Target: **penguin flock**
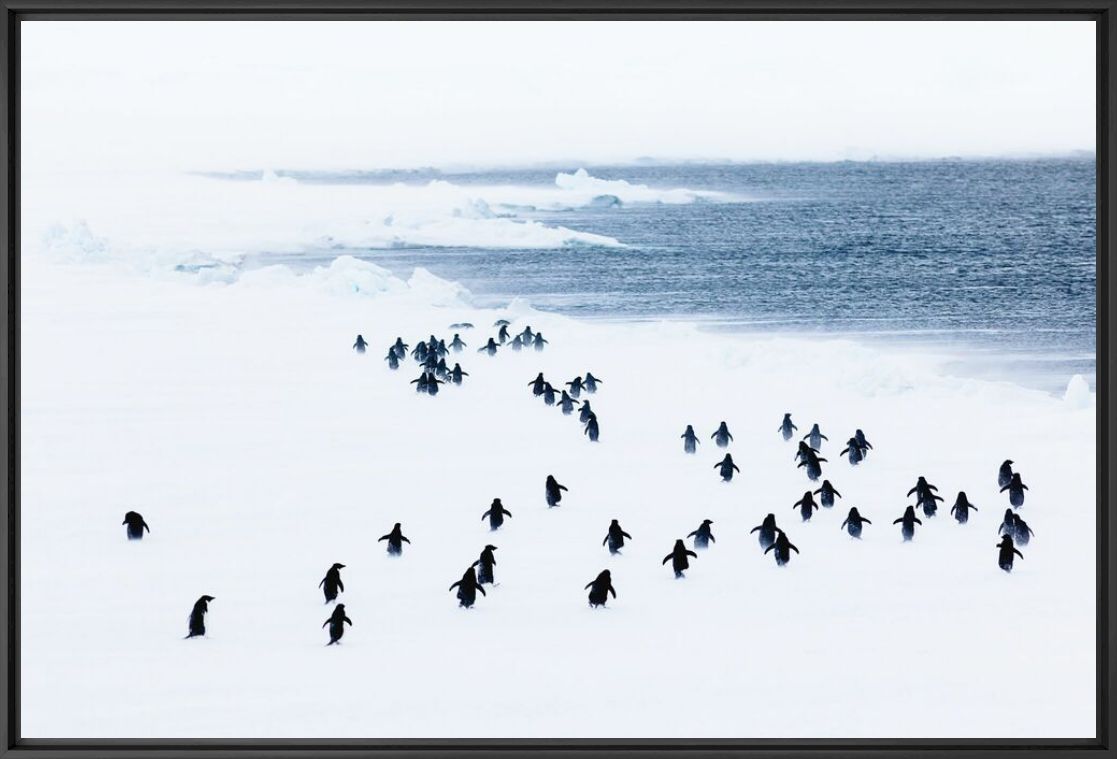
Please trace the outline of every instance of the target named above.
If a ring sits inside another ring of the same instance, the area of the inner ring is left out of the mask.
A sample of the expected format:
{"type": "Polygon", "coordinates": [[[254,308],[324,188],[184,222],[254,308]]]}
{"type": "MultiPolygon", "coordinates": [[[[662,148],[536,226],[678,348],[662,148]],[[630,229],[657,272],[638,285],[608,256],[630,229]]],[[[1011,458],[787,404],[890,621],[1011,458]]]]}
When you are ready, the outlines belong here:
{"type": "MultiPolygon", "coordinates": [[[[462,353],[468,346],[457,331],[448,343],[434,335],[416,342],[413,349],[398,336],[384,357],[393,372],[411,355],[423,371],[412,383],[418,392],[436,396],[439,384],[461,385],[467,374],[456,361],[452,370],[445,359],[450,353],[462,353]]],[[[1009,506],[998,529],[997,564],[1004,572],[1012,572],[1015,558],[1024,558],[1017,546],[1027,545],[1035,534],[1018,512],[1028,490],[1012,460],[1005,460],[998,469],[997,482],[1000,492],[1008,492],[1009,506]]],[[[527,384],[546,406],[558,406],[565,416],[577,412],[585,436],[597,443],[600,433],[597,417],[585,395],[595,394],[603,381],[589,372],[554,387],[541,372],[527,384]]],[[[484,585],[495,585],[496,546],[489,543],[448,590],[455,591],[460,607],[474,607],[478,595],[487,596],[484,585]]],[[[892,524],[899,525],[903,542],[913,541],[922,517],[935,519],[942,496],[922,474],[906,495],[916,498],[892,524]]],[[[716,543],[710,519],[704,519],[696,529],[678,539],[660,564],[670,563],[675,579],[684,579],[698,553],[716,543]],[[686,538],[693,540],[689,549],[686,538]]],[[[319,582],[326,604],[335,604],[332,614],[321,626],[328,629],[328,645],[340,644],[346,626],[353,624],[338,596],[346,590],[340,573],[347,565],[335,561],[319,582]]],[[[765,555],[773,553],[776,566],[786,566],[799,551],[771,512],[750,533],[758,533],[758,545],[765,555]]],[[[512,336],[509,321],[499,319],[493,326],[499,331],[477,350],[494,357],[503,348],[544,350],[549,341],[529,326],[512,336]]],[[[797,443],[793,460],[813,484],[822,478],[822,464],[829,461],[820,455],[823,443],[830,441],[816,422],[797,443]]],[[[816,490],[808,487],[790,507],[797,510],[801,521],[807,523],[822,509],[831,510],[842,495],[828,478],[816,490]]],[[[610,570],[606,569],[585,585],[590,608],[602,607],[617,596],[610,570]]],[[[862,430],[858,428],[840,453],[852,467],[864,464],[873,448],[862,430]]],[[[213,595],[201,595],[190,610],[186,639],[206,636],[206,618],[213,595]]],[[[611,555],[618,555],[632,536],[613,518],[601,543],[611,555]]],[[[128,541],[139,541],[152,531],[141,514],[128,510],[123,521],[128,541]]],[[[498,496],[480,517],[496,533],[512,515],[498,496]]],[[[398,522],[376,542],[385,542],[388,556],[402,557],[404,543],[411,544],[398,522]]],[[[874,524],[853,505],[839,527],[854,539],[861,539],[864,526],[874,524]]],[[[549,473],[544,482],[544,500],[548,508],[559,507],[568,489],[549,473]]],[[[977,506],[969,502],[965,491],[959,491],[949,513],[959,525],[966,525],[977,506]]],[[[714,467],[726,484],[741,472],[728,450],[714,467]]],[[[728,449],[735,439],[723,419],[710,436],[717,448],[728,449]]],[[[702,441],[689,423],[682,434],[684,454],[695,455],[702,441]]],[[[799,428],[788,411],[776,429],[784,441],[791,442],[799,428]]],[[[369,344],[359,333],[351,349],[363,355],[369,344]]],[[[468,329],[474,326],[466,321],[450,326],[455,329],[468,329]]]]}

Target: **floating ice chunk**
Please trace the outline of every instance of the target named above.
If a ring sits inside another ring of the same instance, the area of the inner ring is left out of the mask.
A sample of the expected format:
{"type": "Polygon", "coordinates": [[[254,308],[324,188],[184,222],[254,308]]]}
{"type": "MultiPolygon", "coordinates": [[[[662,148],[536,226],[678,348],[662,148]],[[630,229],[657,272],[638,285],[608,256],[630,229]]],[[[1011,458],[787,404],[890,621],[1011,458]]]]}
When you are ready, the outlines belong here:
{"type": "Polygon", "coordinates": [[[1080,374],[1075,374],[1068,382],[1064,395],[1063,400],[1067,407],[1073,409],[1081,409],[1090,407],[1094,402],[1094,395],[1090,389],[1089,382],[1080,374]]]}

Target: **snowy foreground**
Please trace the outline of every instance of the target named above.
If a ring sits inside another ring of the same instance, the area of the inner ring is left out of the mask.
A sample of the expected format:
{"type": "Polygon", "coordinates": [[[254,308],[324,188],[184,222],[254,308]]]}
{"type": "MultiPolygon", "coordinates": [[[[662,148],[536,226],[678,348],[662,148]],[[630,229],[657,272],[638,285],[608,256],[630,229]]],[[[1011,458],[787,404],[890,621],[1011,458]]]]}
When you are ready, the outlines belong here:
{"type": "Polygon", "coordinates": [[[30,737],[1092,737],[1095,718],[1095,409],[1088,391],[1055,398],[1014,385],[943,377],[933,357],[882,352],[847,342],[714,336],[677,325],[589,325],[513,305],[508,311],[476,311],[461,290],[421,272],[406,282],[345,257],[328,269],[298,278],[280,267],[213,284],[124,273],[109,265],[55,266],[26,261],[22,285],[22,735],[30,737]],[[459,359],[471,377],[431,398],[414,394],[415,362],[392,373],[381,358],[398,334],[410,344],[461,320],[476,324],[459,359]],[[824,472],[845,497],[804,525],[792,505],[811,484],[775,428],[789,410],[803,435],[816,420],[826,435],[824,472]],[[997,528],[1009,499],[996,488],[997,466],[1010,457],[1030,488],[1022,513],[1037,534],[1010,575],[996,567],[997,528]],[[606,382],[591,402],[601,422],[601,442],[590,444],[578,422],[532,396],[528,383],[540,370],[557,385],[589,370],[606,382]],[[466,611],[447,589],[490,541],[497,546],[496,587],[466,611]],[[345,563],[343,600],[353,623],[339,646],[328,646],[319,580],[334,561],[345,563]],[[938,486],[945,503],[907,545],[894,525],[919,474],[938,486]],[[476,352],[501,316],[544,332],[549,349],[487,356],[476,352]],[[718,541],[677,581],[661,558],[706,517],[718,541]],[[780,569],[748,532],[772,511],[801,553],[780,569]],[[723,418],[736,438],[729,448],[743,473],[725,485],[712,467],[724,454],[708,437],[723,418]],[[619,595],[603,609],[589,609],[583,586],[608,567],[619,595]],[[213,595],[206,639],[184,640],[187,612],[201,594],[213,595]],[[859,426],[876,448],[854,469],[836,454],[859,426]],[[601,542],[613,517],[634,537],[621,556],[610,556],[601,542]],[[121,520],[127,510],[141,511],[153,531],[141,542],[127,542],[121,520]],[[399,521],[412,543],[394,560],[376,540],[399,521]],[[838,528],[851,505],[874,522],[857,542],[838,528]],[[960,489],[981,509],[962,527],[946,513],[960,489]],[[495,496],[514,514],[495,535],[480,518],[495,496]],[[548,473],[570,488],[559,508],[546,508],[542,486],[548,473]],[[703,438],[697,456],[684,455],[680,434],[689,422],[703,438]],[[365,356],[349,349],[358,331],[373,344],[365,356]]]}

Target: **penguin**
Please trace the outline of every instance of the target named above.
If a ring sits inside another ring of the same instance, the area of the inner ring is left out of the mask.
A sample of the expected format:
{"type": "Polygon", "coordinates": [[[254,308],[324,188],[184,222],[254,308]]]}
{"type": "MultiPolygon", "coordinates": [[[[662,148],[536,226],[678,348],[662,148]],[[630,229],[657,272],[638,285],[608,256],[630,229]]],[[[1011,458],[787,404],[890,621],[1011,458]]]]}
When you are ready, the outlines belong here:
{"type": "Polygon", "coordinates": [[[427,375],[426,387],[427,393],[432,396],[436,395],[439,391],[438,386],[445,383],[432,374],[427,375]]]}
{"type": "Polygon", "coordinates": [[[624,545],[625,538],[632,539],[632,536],[622,529],[617,519],[613,519],[608,529],[607,535],[603,541],[602,546],[608,544],[610,554],[618,554],[620,550],[624,545]]]}
{"type": "Polygon", "coordinates": [[[392,347],[399,359],[406,358],[408,345],[404,343],[401,337],[398,337],[392,347]]]}
{"type": "Polygon", "coordinates": [[[545,484],[545,497],[548,507],[553,507],[558,505],[562,497],[562,491],[566,491],[569,489],[558,483],[552,475],[548,475],[545,484]]]}
{"type": "Polygon", "coordinates": [[[791,439],[793,435],[793,431],[797,431],[797,426],[793,424],[790,413],[785,413],[783,420],[778,429],[782,434],[785,441],[791,439]]]}
{"type": "Polygon", "coordinates": [[[719,469],[719,473],[725,483],[732,481],[734,471],[740,472],[740,470],[734,463],[731,454],[728,452],[720,463],[714,465],[714,468],[719,469]]]}
{"type": "Polygon", "coordinates": [[[819,456],[812,450],[807,453],[797,466],[797,468],[801,468],[805,467],[808,478],[812,482],[816,481],[821,477],[822,471],[820,462],[824,462],[828,459],[819,456]]]}
{"type": "Polygon", "coordinates": [[[864,459],[864,452],[860,444],[854,436],[847,441],[846,448],[841,451],[839,456],[848,455],[848,461],[851,466],[856,466],[864,459]]]}
{"type": "Polygon", "coordinates": [[[531,344],[534,338],[534,334],[529,324],[527,325],[523,331],[519,335],[525,347],[531,344]]]}
{"type": "Polygon", "coordinates": [[[455,333],[452,341],[450,344],[450,348],[455,352],[461,352],[467,345],[460,337],[459,333],[455,333]]]}
{"type": "Polygon", "coordinates": [[[790,543],[785,533],[780,530],[773,544],[768,546],[764,552],[766,554],[770,551],[775,551],[775,558],[777,566],[785,566],[790,560],[790,550],[794,550],[798,555],[799,551],[797,547],[790,543]]]}
{"type": "Polygon", "coordinates": [[[455,363],[454,367],[450,373],[451,383],[461,386],[464,376],[469,376],[469,373],[464,371],[461,367],[459,363],[455,363]]]}
{"type": "Polygon", "coordinates": [[[1026,485],[1022,484],[1020,473],[1013,473],[1009,483],[1001,488],[999,492],[1009,491],[1009,499],[1010,503],[1014,508],[1018,508],[1022,506],[1025,498],[1024,491],[1029,489],[1026,485]]]}
{"type": "Polygon", "coordinates": [[[518,352],[522,350],[523,346],[523,342],[522,337],[518,335],[513,338],[510,344],[510,346],[514,351],[518,352]]]}
{"type": "Polygon", "coordinates": [[[813,500],[812,492],[809,490],[804,493],[802,498],[793,505],[793,508],[799,508],[803,523],[809,521],[813,515],[813,512],[819,508],[813,500]]]}
{"type": "Polygon", "coordinates": [[[325,576],[319,585],[323,590],[326,604],[336,600],[339,591],[344,592],[344,586],[340,577],[340,569],[345,567],[346,565],[339,563],[334,563],[327,572],[325,576]]]}
{"type": "Polygon", "coordinates": [[[689,568],[688,556],[697,558],[697,554],[687,549],[683,540],[678,538],[675,543],[673,550],[662,560],[661,565],[671,560],[674,573],[676,579],[684,578],[684,570],[689,568]]]}
{"type": "Polygon", "coordinates": [[[1012,537],[1006,533],[1002,538],[1000,543],[995,546],[999,549],[998,558],[998,564],[1001,569],[1006,572],[1011,572],[1013,568],[1014,558],[1016,555],[1023,559],[1023,555],[1015,548],[1012,537]]]}
{"type": "Polygon", "coordinates": [[[820,502],[822,507],[827,508],[832,508],[835,502],[835,497],[842,498],[841,494],[833,486],[829,480],[824,480],[820,488],[813,493],[820,494],[820,502]]]}
{"type": "Polygon", "coordinates": [[[928,483],[924,477],[920,475],[916,484],[912,489],[908,491],[907,495],[916,494],[917,498],[916,506],[922,508],[925,516],[929,518],[935,516],[937,512],[937,501],[942,501],[943,499],[935,494],[937,487],[928,483]]]}
{"type": "Polygon", "coordinates": [[[128,540],[142,540],[145,530],[150,533],[150,529],[143,517],[139,513],[132,511],[128,511],[124,516],[124,521],[120,524],[127,525],[126,532],[128,540]]]}
{"type": "Polygon", "coordinates": [[[572,414],[576,404],[573,398],[563,389],[558,404],[564,416],[572,414]]]}
{"type": "Polygon", "coordinates": [[[1027,545],[1034,533],[1024,520],[1017,514],[1013,512],[1013,529],[1012,533],[1015,543],[1019,545],[1027,545]]]}
{"type": "Polygon", "coordinates": [[[355,350],[359,353],[365,353],[368,344],[360,333],[358,335],[355,342],[352,347],[355,350]]]}
{"type": "Polygon", "coordinates": [[[482,521],[488,518],[490,525],[490,531],[496,531],[501,527],[504,521],[504,516],[512,517],[512,513],[505,509],[499,498],[495,498],[490,507],[481,517],[482,521]]]}
{"type": "Polygon", "coordinates": [[[553,406],[556,402],[556,389],[548,382],[544,384],[543,395],[543,399],[546,406],[553,406]]]}
{"type": "Polygon", "coordinates": [[[1001,465],[998,472],[998,487],[1003,488],[1011,482],[1013,474],[1012,465],[1015,463],[1011,460],[1005,460],[1001,465]]]}
{"type": "Polygon", "coordinates": [[[208,603],[216,598],[209,595],[203,595],[194,604],[188,620],[188,633],[186,639],[199,636],[205,636],[206,632],[205,625],[205,616],[208,611],[208,603]]]}
{"type": "Polygon", "coordinates": [[[435,348],[435,352],[440,358],[448,355],[449,351],[444,339],[438,339],[435,348]]]}
{"type": "Polygon", "coordinates": [[[501,324],[499,328],[497,339],[501,345],[505,344],[510,338],[510,334],[508,328],[509,324],[501,324]]]}
{"type": "Polygon", "coordinates": [[[387,355],[384,360],[387,361],[391,370],[397,370],[399,367],[399,357],[394,349],[390,348],[387,355]]]}
{"type": "Polygon", "coordinates": [[[704,519],[700,526],[694,531],[688,534],[687,537],[693,537],[695,550],[708,548],[708,544],[716,541],[711,531],[710,526],[713,522],[708,519],[704,519]]]}
{"type": "Polygon", "coordinates": [[[479,584],[475,571],[472,564],[465,572],[460,580],[453,583],[448,590],[453,590],[456,586],[458,589],[457,597],[459,601],[459,606],[469,608],[473,606],[475,602],[477,592],[480,591],[482,595],[487,595],[482,585],[479,584]]]}
{"type": "Polygon", "coordinates": [[[348,624],[352,627],[352,622],[347,616],[345,612],[345,605],[339,603],[335,607],[330,617],[323,623],[322,628],[329,624],[329,635],[330,639],[326,646],[339,644],[344,632],[344,625],[348,624]]]}
{"type": "Polygon", "coordinates": [[[587,372],[584,379],[583,386],[588,393],[593,394],[597,392],[598,384],[603,384],[602,380],[595,377],[589,372],[587,372]]]}
{"type": "Polygon", "coordinates": [[[450,371],[444,358],[440,358],[434,369],[434,373],[439,379],[444,380],[449,379],[450,371]]]}
{"type": "Polygon", "coordinates": [[[572,381],[564,383],[571,388],[569,392],[571,397],[576,399],[579,398],[583,389],[582,378],[581,376],[576,376],[572,381]]]}
{"type": "Polygon", "coordinates": [[[804,440],[809,440],[810,447],[816,451],[820,450],[822,440],[828,440],[828,437],[821,433],[820,428],[818,423],[814,423],[809,433],[802,438],[804,440]]]}
{"type": "Polygon", "coordinates": [[[544,338],[541,332],[540,332],[535,335],[533,342],[533,346],[536,351],[543,351],[545,345],[550,342],[544,338]]]}
{"type": "Polygon", "coordinates": [[[579,415],[579,421],[584,424],[594,417],[594,413],[590,407],[589,401],[585,399],[582,403],[579,415]]]}
{"type": "Polygon", "coordinates": [[[697,438],[692,426],[688,424],[684,432],[680,437],[684,440],[684,453],[693,454],[696,452],[696,447],[700,442],[697,438]]]}
{"type": "Polygon", "coordinates": [[[592,608],[606,605],[607,596],[610,592],[615,600],[616,592],[611,582],[611,575],[609,570],[604,570],[593,580],[583,588],[591,590],[588,595],[589,605],[592,608]]]}
{"type": "Polygon", "coordinates": [[[494,584],[494,567],[496,563],[495,557],[492,552],[498,548],[488,543],[481,553],[479,559],[472,564],[473,567],[477,567],[477,580],[479,585],[488,584],[494,584]]]}
{"type": "Polygon", "coordinates": [[[914,525],[917,524],[923,525],[922,521],[918,519],[915,514],[914,507],[909,504],[901,518],[894,520],[893,524],[902,523],[902,535],[905,542],[913,539],[915,529],[914,525]]]}
{"type": "Polygon", "coordinates": [[[873,447],[866,438],[862,430],[856,428],[854,438],[857,442],[859,446],[862,459],[867,458],[867,452],[873,448],[873,447]]]}
{"type": "Polygon", "coordinates": [[[865,518],[860,515],[856,507],[851,507],[845,521],[844,520],[840,528],[846,528],[850,537],[861,539],[862,525],[865,523],[872,524],[871,520],[865,518]]]}
{"type": "Polygon", "coordinates": [[[959,524],[967,524],[969,517],[969,510],[978,511],[977,507],[969,503],[965,491],[960,491],[953,506],[951,507],[950,512],[959,524]]]}
{"type": "Polygon", "coordinates": [[[597,442],[599,439],[599,427],[596,415],[591,412],[588,420],[584,429],[584,434],[588,435],[591,442],[597,442]]]}
{"type": "Polygon", "coordinates": [[[411,384],[416,384],[416,393],[427,393],[429,381],[427,372],[423,372],[417,379],[411,381],[411,384]]]}
{"type": "Polygon", "coordinates": [[[800,441],[797,446],[797,451],[795,455],[794,460],[800,463],[806,461],[811,454],[817,454],[819,451],[813,448],[805,441],[800,441]]]}
{"type": "Polygon", "coordinates": [[[497,352],[498,346],[493,338],[489,338],[486,344],[480,348],[479,348],[477,352],[486,352],[490,356],[494,356],[497,352]]]}
{"type": "Polygon", "coordinates": [[[1009,508],[1005,510],[1002,522],[998,529],[998,535],[1012,535],[1015,531],[1015,524],[1013,509],[1009,508]]]}
{"type": "Polygon", "coordinates": [[[421,363],[427,358],[428,352],[428,345],[423,341],[418,341],[411,353],[412,357],[417,361],[421,363]]]}
{"type": "Polygon", "coordinates": [[[733,438],[729,431],[725,421],[722,421],[716,431],[711,435],[711,439],[715,439],[717,447],[721,448],[725,448],[733,438]]]}
{"type": "Polygon", "coordinates": [[[390,555],[397,556],[402,555],[402,542],[412,543],[409,539],[402,535],[401,528],[401,524],[397,522],[389,533],[379,538],[377,542],[388,540],[387,553],[390,555]]]}
{"type": "Polygon", "coordinates": [[[533,395],[538,396],[543,394],[546,385],[548,384],[544,378],[543,373],[539,372],[534,380],[526,384],[532,387],[533,395]]]}
{"type": "Polygon", "coordinates": [[[764,519],[762,524],[753,528],[749,533],[759,532],[758,541],[762,549],[766,549],[775,542],[776,534],[780,531],[776,524],[776,519],[773,513],[769,513],[764,519]]]}

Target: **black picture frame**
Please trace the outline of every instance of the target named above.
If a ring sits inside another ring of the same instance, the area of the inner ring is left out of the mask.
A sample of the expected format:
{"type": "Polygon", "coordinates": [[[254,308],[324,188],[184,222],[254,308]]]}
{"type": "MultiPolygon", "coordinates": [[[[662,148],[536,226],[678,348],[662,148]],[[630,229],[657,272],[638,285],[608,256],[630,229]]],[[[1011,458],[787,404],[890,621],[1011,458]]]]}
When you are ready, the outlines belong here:
{"type": "Polygon", "coordinates": [[[949,757],[983,759],[1021,750],[1042,757],[1117,756],[1112,740],[1117,713],[1110,699],[1117,680],[1117,670],[1112,655],[1115,625],[1114,583],[1116,566],[1111,548],[1117,541],[1109,508],[1117,502],[1112,476],[1115,427],[1111,399],[1115,396],[1114,360],[1117,331],[1111,307],[1115,292],[1111,269],[1117,208],[1111,193],[1117,173],[1110,151],[1117,138],[1116,79],[1113,52],[1117,47],[1117,0],[665,0],[1,0],[0,49],[3,53],[0,129],[3,145],[0,221],[4,251],[0,261],[4,298],[0,343],[2,363],[0,401],[8,430],[2,441],[5,470],[0,570],[5,597],[0,624],[0,644],[5,654],[0,663],[0,758],[31,756],[41,759],[134,756],[238,758],[337,756],[417,759],[454,754],[539,754],[554,759],[570,757],[665,757],[685,754],[696,759],[742,754],[759,759],[872,755],[883,759],[949,757]],[[1097,723],[1095,739],[1057,740],[982,739],[978,740],[777,740],[773,739],[651,740],[46,740],[20,739],[19,578],[20,542],[20,309],[19,146],[20,21],[47,20],[149,19],[298,20],[314,19],[589,20],[660,19],[687,20],[926,20],[1087,19],[1097,23],[1096,240],[1097,421],[1097,723]]]}

